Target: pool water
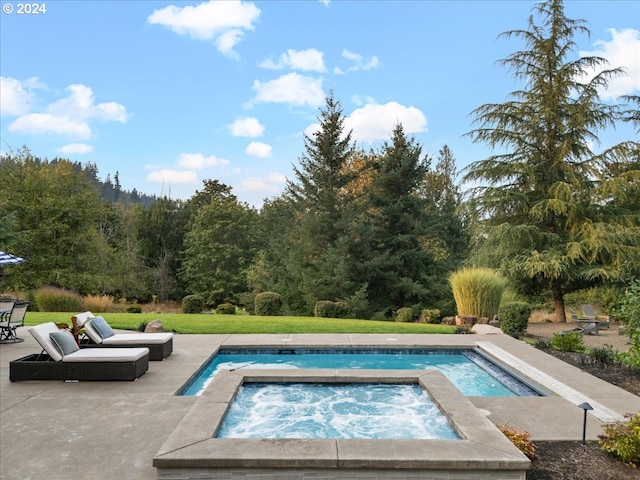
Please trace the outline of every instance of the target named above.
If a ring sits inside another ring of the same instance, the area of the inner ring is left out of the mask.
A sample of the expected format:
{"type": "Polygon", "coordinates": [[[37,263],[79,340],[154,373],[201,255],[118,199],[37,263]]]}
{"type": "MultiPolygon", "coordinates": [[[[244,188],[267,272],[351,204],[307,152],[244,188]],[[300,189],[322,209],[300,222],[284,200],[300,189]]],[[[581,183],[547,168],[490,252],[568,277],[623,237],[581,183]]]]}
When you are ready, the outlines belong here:
{"type": "Polygon", "coordinates": [[[517,396],[539,396],[539,393],[478,353],[471,350],[417,349],[253,349],[228,350],[223,349],[208,362],[200,370],[178,394],[186,396],[196,396],[201,394],[220,369],[234,370],[247,368],[256,369],[300,368],[307,369],[325,368],[330,369],[379,369],[412,370],[438,369],[466,396],[512,397],[517,396]]]}
{"type": "Polygon", "coordinates": [[[237,394],[226,415],[216,437],[223,438],[358,439],[457,439],[461,438],[425,392],[418,385],[390,384],[361,384],[249,383],[240,387],[237,394]]]}

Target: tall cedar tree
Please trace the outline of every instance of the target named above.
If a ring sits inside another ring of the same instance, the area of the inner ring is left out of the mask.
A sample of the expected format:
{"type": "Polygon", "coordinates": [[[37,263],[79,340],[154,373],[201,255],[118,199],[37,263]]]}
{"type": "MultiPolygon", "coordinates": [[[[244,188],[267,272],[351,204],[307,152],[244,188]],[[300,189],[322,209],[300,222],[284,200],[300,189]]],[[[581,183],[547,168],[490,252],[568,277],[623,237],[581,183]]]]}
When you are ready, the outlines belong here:
{"type": "Polygon", "coordinates": [[[500,36],[521,38],[529,48],[509,56],[500,62],[513,72],[516,79],[523,80],[525,89],[512,92],[510,101],[500,104],[486,104],[473,111],[478,128],[467,134],[476,142],[483,142],[504,152],[473,163],[468,167],[464,180],[475,184],[472,197],[486,226],[487,243],[496,264],[526,290],[543,287],[550,289],[554,300],[556,321],[565,321],[564,294],[590,282],[622,279],[630,265],[637,265],[640,234],[634,219],[638,212],[628,210],[618,197],[637,191],[638,170],[616,169],[611,165],[627,165],[637,151],[637,143],[625,142],[596,156],[589,147],[598,141],[597,130],[613,126],[623,113],[618,105],[608,105],[600,102],[597,89],[606,87],[610,79],[622,73],[622,69],[607,69],[607,60],[597,57],[568,58],[577,49],[573,39],[577,33],[590,33],[583,20],[566,19],[562,0],[549,0],[534,7],[543,22],[538,26],[531,15],[527,30],[508,31],[500,36]],[[590,80],[584,80],[592,71],[600,71],[590,80]]]}
{"type": "Polygon", "coordinates": [[[353,155],[354,149],[351,143],[351,132],[345,133],[343,112],[339,102],[335,100],[332,92],[325,100],[325,107],[320,110],[319,129],[310,136],[304,135],[305,152],[299,159],[299,166],[294,166],[296,182],[288,181],[286,195],[294,206],[296,222],[290,234],[290,248],[287,262],[290,275],[297,280],[301,294],[305,299],[306,308],[309,313],[317,300],[335,300],[343,298],[350,288],[344,282],[344,261],[346,247],[343,242],[345,230],[349,222],[349,213],[352,203],[347,189],[351,176],[345,166],[353,155]]]}

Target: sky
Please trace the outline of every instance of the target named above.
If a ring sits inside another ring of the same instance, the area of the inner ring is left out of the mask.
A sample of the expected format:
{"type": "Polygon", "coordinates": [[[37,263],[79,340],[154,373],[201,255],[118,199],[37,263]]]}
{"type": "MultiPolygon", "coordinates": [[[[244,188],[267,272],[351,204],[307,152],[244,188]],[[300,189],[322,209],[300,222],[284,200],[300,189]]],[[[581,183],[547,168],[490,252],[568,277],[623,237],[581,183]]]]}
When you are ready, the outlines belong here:
{"type": "MultiPolygon", "coordinates": [[[[34,155],[44,159],[63,158],[97,165],[99,178],[118,177],[123,189],[187,200],[210,178],[228,185],[239,200],[259,208],[265,199],[280,195],[305,149],[303,137],[315,131],[320,110],[331,92],[343,109],[345,125],[360,148],[378,148],[389,139],[398,122],[434,161],[443,145],[450,147],[459,170],[492,153],[486,144],[474,144],[464,135],[474,128],[472,111],[486,103],[504,103],[521,85],[498,61],[525,47],[519,39],[499,37],[504,31],[526,29],[537,2],[526,0],[372,0],[199,1],[55,0],[27,3],[0,0],[3,12],[0,16],[0,152],[6,154],[27,146],[34,155]]],[[[577,36],[575,56],[596,55],[606,58],[612,67],[625,67],[626,72],[601,93],[601,100],[614,103],[620,95],[640,95],[640,0],[565,0],[566,17],[586,20],[592,36],[577,36]]],[[[636,136],[630,125],[598,133],[602,144],[593,146],[595,151],[636,136]]]]}

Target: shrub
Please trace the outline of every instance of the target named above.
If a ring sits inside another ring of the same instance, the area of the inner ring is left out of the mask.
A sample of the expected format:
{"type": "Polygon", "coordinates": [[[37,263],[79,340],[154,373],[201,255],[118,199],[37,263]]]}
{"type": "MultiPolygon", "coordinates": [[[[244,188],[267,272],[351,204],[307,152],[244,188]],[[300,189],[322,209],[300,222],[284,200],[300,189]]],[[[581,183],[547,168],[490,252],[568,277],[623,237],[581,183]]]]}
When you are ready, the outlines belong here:
{"type": "Polygon", "coordinates": [[[146,328],[148,322],[144,321],[140,323],[139,322],[137,329],[137,331],[142,332],[144,332],[146,328]]]}
{"type": "Polygon", "coordinates": [[[617,314],[621,321],[625,323],[625,330],[630,342],[630,348],[626,356],[630,364],[636,368],[640,368],[640,281],[635,281],[630,285],[625,294],[624,300],[620,304],[617,314]]]}
{"type": "Polygon", "coordinates": [[[412,308],[408,307],[402,307],[404,308],[400,308],[396,311],[395,320],[397,322],[402,322],[404,323],[413,321],[414,317],[412,308]]]}
{"type": "Polygon", "coordinates": [[[604,433],[598,436],[600,445],[604,451],[618,458],[622,461],[637,466],[640,462],[640,413],[633,415],[626,415],[627,421],[603,425],[604,433]]]}
{"type": "Polygon", "coordinates": [[[528,320],[531,314],[532,308],[527,302],[514,302],[500,307],[499,313],[500,325],[502,332],[515,338],[521,338],[524,334],[527,328],[528,320]]]}
{"type": "Polygon", "coordinates": [[[599,348],[597,347],[591,349],[588,353],[593,362],[594,363],[600,365],[611,365],[617,362],[617,357],[616,353],[611,345],[605,344],[604,346],[599,348]]]}
{"type": "Polygon", "coordinates": [[[585,348],[583,337],[580,333],[572,331],[567,331],[569,332],[554,333],[551,339],[551,347],[557,350],[576,352],[583,352],[585,348]]]}
{"type": "Polygon", "coordinates": [[[427,324],[435,324],[440,323],[440,310],[438,309],[422,309],[421,314],[427,324]]]}
{"type": "Polygon", "coordinates": [[[108,312],[113,311],[114,301],[113,297],[109,295],[88,295],[83,298],[82,303],[82,309],[87,310],[93,312],[108,312]]]}
{"type": "Polygon", "coordinates": [[[352,295],[347,297],[345,301],[348,310],[347,315],[353,318],[369,318],[371,314],[367,291],[367,286],[366,284],[352,295]]]}
{"type": "Polygon", "coordinates": [[[532,460],[536,458],[536,446],[530,439],[530,434],[527,432],[521,432],[515,428],[505,424],[501,425],[498,425],[499,430],[524,454],[530,459],[532,460]]]}
{"type": "Polygon", "coordinates": [[[139,305],[136,304],[132,305],[128,305],[126,309],[126,312],[129,313],[142,313],[142,307],[139,305]]]}
{"type": "Polygon", "coordinates": [[[540,349],[547,349],[552,348],[552,346],[550,340],[544,339],[538,339],[533,342],[534,347],[540,349]]]}
{"type": "Polygon", "coordinates": [[[34,299],[38,306],[38,310],[44,312],[79,312],[82,307],[82,299],[80,295],[74,292],[61,288],[49,286],[38,288],[34,295],[34,299]]]}
{"type": "Polygon", "coordinates": [[[335,309],[335,318],[349,318],[350,314],[350,310],[349,306],[347,302],[339,301],[335,302],[334,301],[335,309]]]}
{"type": "Polygon", "coordinates": [[[314,316],[321,318],[335,318],[335,306],[333,301],[325,300],[320,300],[315,303],[314,310],[314,316]]]}
{"type": "Polygon", "coordinates": [[[204,306],[204,302],[203,298],[199,295],[186,295],[182,300],[181,304],[182,312],[186,314],[199,314],[203,312],[204,306]]]}
{"type": "Polygon", "coordinates": [[[255,295],[255,314],[265,316],[276,316],[281,315],[283,304],[282,296],[275,292],[263,292],[255,295]]]}
{"type": "Polygon", "coordinates": [[[230,303],[222,303],[216,307],[216,313],[219,314],[232,315],[236,313],[236,306],[230,303]]]}
{"type": "Polygon", "coordinates": [[[350,311],[349,305],[345,302],[336,302],[325,300],[316,302],[314,309],[314,316],[321,318],[348,318],[350,311]]]}
{"type": "Polygon", "coordinates": [[[499,312],[499,308],[502,295],[507,285],[507,281],[494,270],[487,268],[465,268],[452,273],[449,278],[449,282],[452,288],[458,314],[474,316],[478,318],[492,318],[499,312]]]}
{"type": "Polygon", "coordinates": [[[243,292],[239,294],[238,293],[237,298],[239,307],[243,309],[247,314],[251,315],[255,315],[255,295],[250,292],[243,292]]]}

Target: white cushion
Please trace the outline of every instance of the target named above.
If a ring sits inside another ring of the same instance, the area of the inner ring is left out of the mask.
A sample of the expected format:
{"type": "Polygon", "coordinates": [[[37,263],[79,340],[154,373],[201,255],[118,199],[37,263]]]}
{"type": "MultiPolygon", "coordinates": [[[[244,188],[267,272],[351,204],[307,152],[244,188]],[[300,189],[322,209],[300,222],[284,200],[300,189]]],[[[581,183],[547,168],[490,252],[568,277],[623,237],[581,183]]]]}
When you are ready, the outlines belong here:
{"type": "Polygon", "coordinates": [[[78,326],[83,326],[86,321],[91,318],[94,318],[95,316],[92,312],[88,311],[85,312],[76,314],[75,316],[76,320],[78,326]]]}
{"type": "Polygon", "coordinates": [[[173,332],[167,332],[165,333],[119,333],[102,340],[102,344],[107,345],[113,345],[115,346],[120,345],[143,344],[164,344],[173,338],[173,332]]]}
{"type": "Polygon", "coordinates": [[[30,328],[28,330],[53,361],[59,361],[63,358],[61,354],[55,346],[50,337],[51,333],[60,331],[55,323],[51,322],[47,322],[30,328]]]}
{"type": "Polygon", "coordinates": [[[139,348],[84,348],[65,356],[62,361],[67,362],[116,362],[135,361],[149,354],[149,349],[145,347],[139,348]]]}

